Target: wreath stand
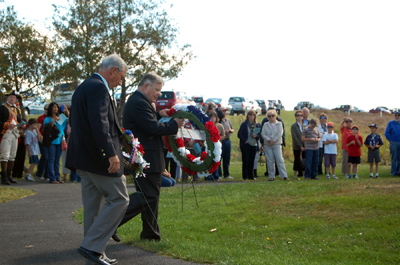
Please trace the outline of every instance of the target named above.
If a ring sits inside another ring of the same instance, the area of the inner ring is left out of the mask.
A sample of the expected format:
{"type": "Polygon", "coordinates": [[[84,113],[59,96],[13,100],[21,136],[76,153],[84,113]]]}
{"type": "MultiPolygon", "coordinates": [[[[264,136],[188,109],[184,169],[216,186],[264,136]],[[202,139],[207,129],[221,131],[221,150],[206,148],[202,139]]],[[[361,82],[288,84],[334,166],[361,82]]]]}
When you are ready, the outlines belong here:
{"type": "MultiPolygon", "coordinates": [[[[228,204],[225,199],[221,190],[217,182],[213,177],[212,180],[215,184],[218,189],[220,194],[224,201],[226,205],[228,204]]],[[[197,207],[199,207],[195,190],[195,185],[193,179],[193,177],[190,182],[193,189],[194,194],[197,207]]],[[[188,190],[186,189],[184,189],[184,184],[182,180],[182,189],[181,193],[182,197],[182,213],[184,209],[184,191],[188,190]]]]}

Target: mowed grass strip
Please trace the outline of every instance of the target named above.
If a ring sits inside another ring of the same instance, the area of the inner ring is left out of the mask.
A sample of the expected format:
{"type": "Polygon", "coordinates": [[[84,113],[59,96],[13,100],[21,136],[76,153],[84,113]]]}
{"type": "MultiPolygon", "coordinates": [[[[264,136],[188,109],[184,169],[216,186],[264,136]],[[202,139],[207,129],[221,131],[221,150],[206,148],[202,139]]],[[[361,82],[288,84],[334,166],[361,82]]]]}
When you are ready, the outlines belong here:
{"type": "Polygon", "coordinates": [[[0,203],[3,203],[9,201],[20,199],[31,195],[35,194],[37,193],[31,190],[17,188],[11,187],[0,187],[0,203]]]}
{"type": "Polygon", "coordinates": [[[159,210],[159,223],[162,236],[162,242],[149,242],[140,240],[141,220],[138,216],[117,230],[125,242],[164,255],[200,263],[227,264],[400,264],[400,226],[398,222],[400,215],[400,181],[397,177],[383,179],[366,180],[311,181],[291,181],[261,182],[219,185],[228,203],[227,206],[215,185],[195,186],[199,208],[196,204],[193,191],[187,187],[184,193],[184,208],[182,213],[181,187],[162,189],[159,210]]]}

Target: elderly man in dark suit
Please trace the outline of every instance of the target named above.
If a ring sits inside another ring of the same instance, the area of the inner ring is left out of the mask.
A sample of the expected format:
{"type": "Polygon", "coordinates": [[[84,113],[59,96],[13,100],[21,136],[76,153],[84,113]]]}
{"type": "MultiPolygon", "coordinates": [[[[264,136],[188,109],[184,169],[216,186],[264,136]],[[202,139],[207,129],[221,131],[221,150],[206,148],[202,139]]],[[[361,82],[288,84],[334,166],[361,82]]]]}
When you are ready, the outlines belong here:
{"type": "Polygon", "coordinates": [[[78,251],[83,256],[94,263],[106,265],[116,263],[116,259],[109,259],[105,254],[105,249],[108,241],[120,222],[126,211],[129,201],[128,192],[126,186],[126,179],[123,173],[123,159],[121,149],[121,132],[113,102],[108,91],[120,85],[128,69],[126,64],[117,54],[105,57],[100,66],[99,72],[94,74],[83,82],[76,90],[72,99],[72,108],[70,120],[71,131],[67,156],[66,167],[72,169],[76,169],[82,180],[82,197],[84,209],[84,238],[78,251]],[[103,198],[106,203],[102,203],[103,198]]]}
{"type": "MultiPolygon", "coordinates": [[[[139,140],[145,151],[144,158],[150,164],[150,168],[143,170],[147,177],[137,177],[135,181],[137,192],[131,195],[129,205],[125,215],[120,224],[121,225],[125,223],[140,213],[142,218],[143,229],[139,238],[147,240],[160,240],[160,230],[157,222],[158,216],[158,211],[159,197],[162,177],[162,173],[165,169],[165,162],[163,148],[162,136],[167,135],[176,134],[178,130],[183,124],[184,119],[175,119],[165,123],[161,123],[158,121],[162,116],[167,117],[168,109],[161,110],[157,114],[152,105],[161,94],[161,90],[164,83],[161,77],[154,73],[148,73],[143,78],[139,84],[137,90],[131,95],[126,104],[123,113],[123,125],[125,129],[131,130],[135,137],[139,140]]],[[[117,234],[114,234],[113,238],[119,240],[117,234]]]]}

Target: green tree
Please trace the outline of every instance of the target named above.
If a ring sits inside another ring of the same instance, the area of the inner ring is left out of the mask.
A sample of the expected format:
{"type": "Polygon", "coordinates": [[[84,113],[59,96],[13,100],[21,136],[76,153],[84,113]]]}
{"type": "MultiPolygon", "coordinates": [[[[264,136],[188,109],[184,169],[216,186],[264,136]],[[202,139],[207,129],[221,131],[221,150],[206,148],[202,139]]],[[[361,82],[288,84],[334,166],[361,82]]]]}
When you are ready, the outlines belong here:
{"type": "Polygon", "coordinates": [[[32,25],[25,23],[17,18],[17,14],[14,10],[13,6],[9,6],[4,10],[0,10],[0,82],[5,91],[15,90],[25,96],[38,93],[47,85],[51,82],[52,74],[52,61],[54,49],[54,45],[48,37],[39,33],[32,25]]]}
{"type": "Polygon", "coordinates": [[[61,48],[58,53],[57,73],[59,80],[74,81],[86,78],[96,72],[102,58],[106,55],[113,53],[119,54],[126,62],[129,68],[121,90],[121,106],[118,114],[121,115],[125,100],[126,90],[133,90],[145,73],[152,71],[156,72],[167,80],[177,77],[187,63],[192,59],[193,55],[189,44],[179,48],[176,39],[178,28],[172,24],[167,12],[162,8],[164,1],[150,0],[146,1],[118,0],[75,0],[69,6],[67,12],[63,11],[63,7],[55,6],[55,11],[53,24],[58,34],[56,42],[61,44],[61,48]]]}
{"type": "Polygon", "coordinates": [[[106,0],[76,0],[71,2],[66,12],[65,7],[53,5],[54,9],[53,21],[53,25],[56,32],[55,41],[61,45],[58,51],[56,72],[58,81],[78,81],[87,78],[96,72],[102,58],[106,52],[107,46],[107,40],[106,36],[107,32],[108,17],[106,0]]]}
{"type": "Polygon", "coordinates": [[[115,0],[109,2],[110,23],[108,37],[110,40],[108,51],[118,53],[125,60],[129,67],[126,78],[122,85],[121,92],[119,115],[122,115],[122,111],[125,103],[126,92],[136,86],[144,75],[150,71],[154,71],[167,80],[176,78],[186,65],[193,58],[193,54],[188,44],[178,47],[176,39],[178,32],[177,27],[171,22],[172,20],[166,11],[163,7],[164,1],[151,0],[147,1],[115,0]]]}

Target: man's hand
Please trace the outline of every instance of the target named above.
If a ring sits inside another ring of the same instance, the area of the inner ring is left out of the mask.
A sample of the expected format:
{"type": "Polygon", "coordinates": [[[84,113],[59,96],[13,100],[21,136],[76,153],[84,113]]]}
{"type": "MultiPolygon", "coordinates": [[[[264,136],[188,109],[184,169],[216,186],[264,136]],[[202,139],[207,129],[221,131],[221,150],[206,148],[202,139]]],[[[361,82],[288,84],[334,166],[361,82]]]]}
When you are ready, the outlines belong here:
{"type": "Polygon", "coordinates": [[[178,126],[178,128],[182,127],[184,124],[184,119],[177,118],[173,119],[177,122],[178,126]]]}
{"type": "Polygon", "coordinates": [[[108,160],[110,164],[110,168],[109,166],[108,171],[110,173],[116,173],[120,168],[120,161],[117,155],[116,156],[110,157],[109,156],[108,160]]]}
{"type": "Polygon", "coordinates": [[[10,130],[15,128],[17,126],[14,124],[9,124],[7,128],[10,129],[10,130]]]}
{"type": "Polygon", "coordinates": [[[167,113],[168,113],[170,109],[164,109],[159,111],[159,115],[163,117],[169,117],[167,113]]]}

